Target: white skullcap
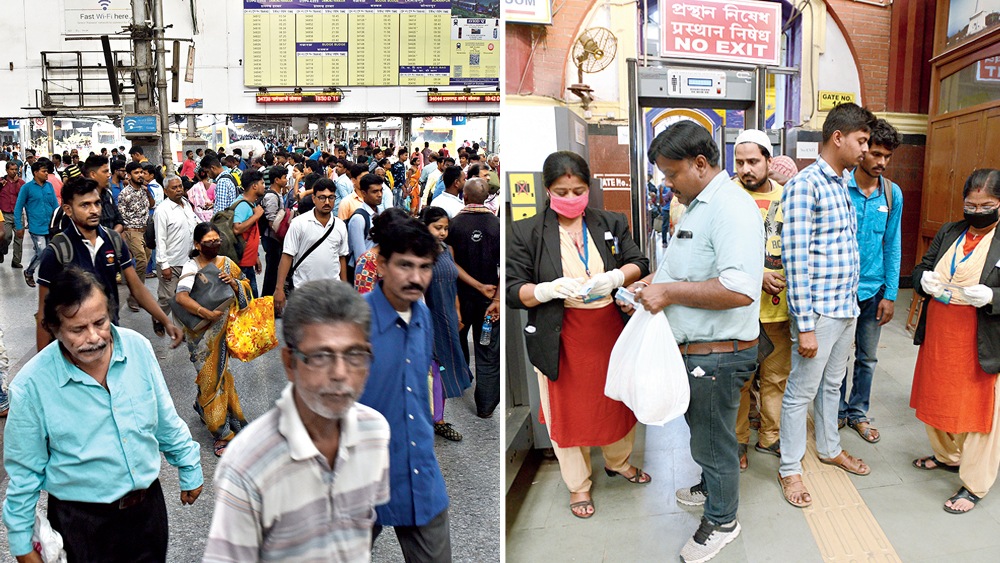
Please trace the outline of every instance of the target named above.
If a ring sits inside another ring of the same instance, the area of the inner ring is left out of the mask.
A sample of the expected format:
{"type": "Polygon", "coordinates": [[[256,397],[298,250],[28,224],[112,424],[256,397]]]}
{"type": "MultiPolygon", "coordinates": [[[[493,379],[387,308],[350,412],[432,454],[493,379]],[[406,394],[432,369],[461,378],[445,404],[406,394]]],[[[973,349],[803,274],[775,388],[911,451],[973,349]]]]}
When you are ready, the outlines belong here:
{"type": "Polygon", "coordinates": [[[758,144],[766,149],[769,155],[773,156],[773,149],[767,134],[762,131],[754,129],[746,129],[740,133],[735,142],[735,146],[748,142],[758,144]]]}

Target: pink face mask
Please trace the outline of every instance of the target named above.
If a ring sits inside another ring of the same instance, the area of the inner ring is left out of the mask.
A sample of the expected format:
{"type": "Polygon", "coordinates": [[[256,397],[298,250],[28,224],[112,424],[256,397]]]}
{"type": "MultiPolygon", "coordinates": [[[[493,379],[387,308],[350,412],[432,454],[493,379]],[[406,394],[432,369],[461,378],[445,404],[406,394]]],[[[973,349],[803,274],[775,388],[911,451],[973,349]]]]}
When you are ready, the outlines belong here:
{"type": "Polygon", "coordinates": [[[558,214],[568,218],[576,218],[583,214],[584,210],[589,202],[589,191],[578,196],[560,197],[555,195],[550,192],[550,206],[558,214]]]}

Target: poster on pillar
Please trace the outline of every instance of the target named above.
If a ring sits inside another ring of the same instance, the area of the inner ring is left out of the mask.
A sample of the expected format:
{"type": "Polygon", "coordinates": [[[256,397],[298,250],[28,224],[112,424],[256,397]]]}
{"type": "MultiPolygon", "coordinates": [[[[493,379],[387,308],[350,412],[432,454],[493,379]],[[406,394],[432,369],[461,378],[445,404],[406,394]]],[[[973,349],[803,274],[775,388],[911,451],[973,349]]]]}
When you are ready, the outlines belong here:
{"type": "Polygon", "coordinates": [[[497,13],[488,18],[462,18],[454,17],[455,12],[453,7],[452,32],[452,50],[451,57],[452,66],[451,85],[494,85],[499,74],[500,58],[500,47],[499,6],[497,5],[497,13]]]}
{"type": "Polygon", "coordinates": [[[678,1],[659,0],[659,11],[661,15],[660,36],[660,55],[666,57],[692,58],[774,66],[779,65],[781,25],[781,4],[777,2],[766,2],[747,0],[690,0],[678,1]]]}
{"type": "Polygon", "coordinates": [[[64,0],[65,32],[69,34],[108,34],[119,33],[132,23],[132,9],[130,0],[64,0]]]}

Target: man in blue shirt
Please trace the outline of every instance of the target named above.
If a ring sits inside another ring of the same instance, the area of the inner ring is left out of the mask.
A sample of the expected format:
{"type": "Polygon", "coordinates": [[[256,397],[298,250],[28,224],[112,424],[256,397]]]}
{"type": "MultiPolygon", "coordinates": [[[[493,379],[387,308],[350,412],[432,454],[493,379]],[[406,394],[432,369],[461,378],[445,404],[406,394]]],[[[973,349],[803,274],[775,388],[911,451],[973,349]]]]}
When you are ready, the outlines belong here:
{"type": "Polygon", "coordinates": [[[202,161],[201,167],[213,177],[216,184],[214,204],[214,214],[224,210],[234,203],[237,197],[237,191],[234,177],[224,169],[218,157],[212,156],[205,156],[202,161]]]}
{"type": "Polygon", "coordinates": [[[376,508],[377,518],[373,536],[378,536],[382,526],[393,526],[407,563],[450,563],[451,547],[447,508],[449,503],[444,481],[434,453],[434,433],[429,401],[427,378],[433,353],[433,327],[429,309],[421,299],[430,282],[439,244],[417,219],[406,218],[402,221],[392,223],[379,248],[377,267],[382,280],[365,298],[372,310],[371,345],[376,352],[364,392],[358,402],[376,409],[386,418],[392,430],[390,445],[390,475],[391,497],[389,503],[376,508]]]}
{"type": "Polygon", "coordinates": [[[54,530],[61,533],[69,561],[166,561],[168,537],[166,506],[158,478],[161,450],[170,464],[178,468],[182,504],[192,504],[201,493],[203,481],[199,450],[183,420],[177,414],[150,342],[133,330],[112,326],[107,299],[95,275],[71,266],[53,279],[41,322],[57,339],[29,361],[9,387],[11,406],[4,433],[4,466],[10,477],[3,506],[3,521],[7,529],[11,553],[22,563],[42,563],[41,557],[31,548],[36,504],[43,488],[49,493],[48,518],[54,530]]]}
{"type": "Polygon", "coordinates": [[[901,189],[882,175],[894,151],[902,143],[901,135],[885,119],[879,119],[872,130],[868,152],[848,180],[848,190],[856,212],[858,229],[857,235],[860,260],[860,275],[857,297],[860,310],[855,331],[855,359],[851,392],[848,399],[846,379],[841,386],[838,426],[846,425],[857,431],[862,438],[871,443],[880,441],[880,433],[871,424],[867,416],[881,327],[889,322],[893,315],[899,280],[901,252],[900,228],[903,199],[901,189]]]}
{"type": "Polygon", "coordinates": [[[38,160],[31,165],[33,179],[22,186],[15,205],[14,216],[14,223],[17,237],[23,237],[22,210],[26,210],[29,225],[28,229],[34,252],[33,258],[24,272],[25,282],[32,288],[36,287],[33,275],[40,260],[42,250],[46,247],[49,234],[49,222],[58,205],[53,185],[47,179],[51,171],[51,163],[43,160],[38,160]]]}
{"type": "Polygon", "coordinates": [[[365,174],[360,181],[360,186],[362,198],[362,205],[356,209],[347,221],[348,241],[351,252],[348,265],[353,269],[361,255],[374,246],[374,242],[369,239],[369,233],[373,219],[377,213],[382,200],[383,184],[379,176],[372,174],[365,174]]]}

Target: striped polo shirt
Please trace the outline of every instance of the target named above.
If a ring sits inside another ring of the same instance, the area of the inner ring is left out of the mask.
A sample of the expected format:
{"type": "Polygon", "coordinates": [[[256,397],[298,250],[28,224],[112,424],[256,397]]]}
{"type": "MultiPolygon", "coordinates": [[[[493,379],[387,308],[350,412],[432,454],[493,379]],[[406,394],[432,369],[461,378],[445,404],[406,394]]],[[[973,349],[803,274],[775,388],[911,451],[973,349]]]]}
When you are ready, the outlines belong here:
{"type": "Polygon", "coordinates": [[[295,406],[292,390],[293,384],[289,383],[272,409],[239,433],[229,445],[218,466],[215,477],[216,503],[203,562],[261,561],[266,562],[369,562],[371,557],[372,528],[376,517],[375,506],[389,502],[389,425],[380,413],[361,404],[355,404],[341,421],[341,436],[337,459],[333,470],[311,440],[295,406]]]}

